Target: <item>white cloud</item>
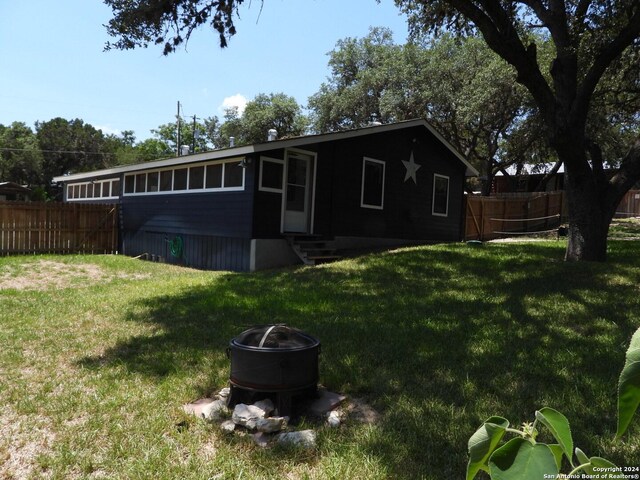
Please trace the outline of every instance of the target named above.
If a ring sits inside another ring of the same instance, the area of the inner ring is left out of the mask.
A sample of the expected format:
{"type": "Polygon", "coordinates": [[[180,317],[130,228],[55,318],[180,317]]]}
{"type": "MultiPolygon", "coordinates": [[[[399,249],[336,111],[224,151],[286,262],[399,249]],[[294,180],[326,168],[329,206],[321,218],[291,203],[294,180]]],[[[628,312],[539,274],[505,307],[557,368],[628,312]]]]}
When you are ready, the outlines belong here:
{"type": "Polygon", "coordinates": [[[116,128],[114,128],[109,125],[93,125],[97,130],[101,130],[103,134],[108,135],[114,135],[118,136],[121,135],[121,130],[116,128]]]}
{"type": "Polygon", "coordinates": [[[239,115],[243,113],[247,103],[247,99],[240,93],[224,98],[222,104],[218,108],[221,114],[224,114],[225,110],[233,107],[237,107],[239,115]]]}

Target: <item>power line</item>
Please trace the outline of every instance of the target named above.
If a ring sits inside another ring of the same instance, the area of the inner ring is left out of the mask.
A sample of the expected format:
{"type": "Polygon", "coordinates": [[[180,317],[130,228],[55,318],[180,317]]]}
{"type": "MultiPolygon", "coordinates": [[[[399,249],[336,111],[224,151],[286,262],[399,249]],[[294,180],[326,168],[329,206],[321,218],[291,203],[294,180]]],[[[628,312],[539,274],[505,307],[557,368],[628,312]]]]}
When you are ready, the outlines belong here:
{"type": "MultiPolygon", "coordinates": [[[[92,155],[100,155],[104,157],[110,156],[115,157],[119,156],[137,158],[143,158],[140,154],[133,152],[123,152],[118,154],[110,152],[96,152],[80,151],[58,150],[35,149],[19,148],[0,147],[0,151],[27,151],[43,153],[73,154],[92,155]]],[[[152,159],[164,158],[168,158],[169,154],[161,154],[157,155],[153,155],[152,159]]],[[[144,156],[148,160],[150,157],[144,156]]]]}

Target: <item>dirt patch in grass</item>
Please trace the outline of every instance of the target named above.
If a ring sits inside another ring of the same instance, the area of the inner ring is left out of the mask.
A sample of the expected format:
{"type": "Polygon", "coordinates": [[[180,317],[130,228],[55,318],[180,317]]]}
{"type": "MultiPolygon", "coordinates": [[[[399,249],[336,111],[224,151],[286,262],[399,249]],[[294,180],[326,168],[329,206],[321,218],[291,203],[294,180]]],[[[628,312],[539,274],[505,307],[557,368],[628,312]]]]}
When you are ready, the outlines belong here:
{"type": "Polygon", "coordinates": [[[37,460],[39,456],[49,451],[55,439],[55,435],[44,422],[43,419],[38,419],[33,416],[27,416],[18,414],[9,406],[4,405],[0,410],[0,429],[3,433],[0,437],[0,479],[26,478],[30,477],[37,466],[37,460]]]}
{"type": "Polygon", "coordinates": [[[118,279],[141,279],[149,277],[144,274],[129,274],[109,272],[95,264],[70,264],[48,260],[41,260],[36,262],[31,262],[20,265],[7,265],[0,273],[0,290],[10,289],[21,290],[42,290],[61,289],[73,287],[89,286],[118,279]]]}

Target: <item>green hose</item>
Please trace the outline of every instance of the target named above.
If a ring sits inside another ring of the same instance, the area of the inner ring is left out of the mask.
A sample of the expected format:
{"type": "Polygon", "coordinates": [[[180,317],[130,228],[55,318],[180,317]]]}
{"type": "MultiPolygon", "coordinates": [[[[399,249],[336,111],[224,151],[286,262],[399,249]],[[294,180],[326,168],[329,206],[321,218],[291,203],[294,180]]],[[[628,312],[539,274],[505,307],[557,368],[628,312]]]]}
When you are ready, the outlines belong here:
{"type": "Polygon", "coordinates": [[[181,237],[177,236],[172,239],[169,243],[170,252],[173,257],[179,258],[182,256],[183,252],[183,241],[181,237]]]}

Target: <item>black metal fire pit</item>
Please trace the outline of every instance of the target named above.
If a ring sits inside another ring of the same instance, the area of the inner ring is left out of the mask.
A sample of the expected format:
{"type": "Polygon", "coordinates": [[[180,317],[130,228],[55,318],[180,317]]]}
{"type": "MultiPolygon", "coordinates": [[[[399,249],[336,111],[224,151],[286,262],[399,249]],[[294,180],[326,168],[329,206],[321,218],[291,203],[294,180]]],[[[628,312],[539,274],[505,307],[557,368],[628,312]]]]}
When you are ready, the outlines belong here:
{"type": "Polygon", "coordinates": [[[227,351],[231,364],[230,380],[231,390],[228,405],[232,408],[238,403],[246,403],[248,397],[256,397],[255,393],[270,394],[274,395],[258,395],[262,397],[274,396],[281,415],[290,415],[292,396],[316,394],[319,375],[318,363],[320,351],[320,341],[308,334],[283,324],[252,327],[231,340],[227,351]]]}

